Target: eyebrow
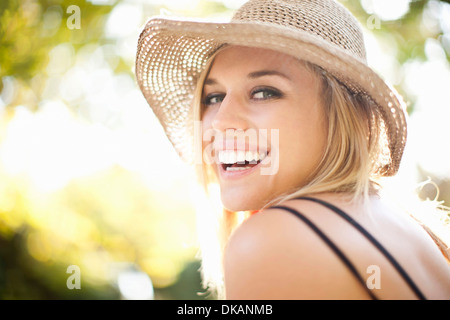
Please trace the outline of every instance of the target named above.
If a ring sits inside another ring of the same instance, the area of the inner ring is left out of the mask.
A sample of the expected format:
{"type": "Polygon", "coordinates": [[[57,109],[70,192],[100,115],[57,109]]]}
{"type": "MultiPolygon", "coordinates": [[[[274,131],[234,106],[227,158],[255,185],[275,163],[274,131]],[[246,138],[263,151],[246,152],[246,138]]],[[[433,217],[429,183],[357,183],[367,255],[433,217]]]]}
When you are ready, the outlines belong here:
{"type": "Polygon", "coordinates": [[[249,78],[253,79],[265,76],[279,76],[289,80],[291,80],[288,76],[281,72],[274,70],[260,70],[262,71],[257,71],[253,72],[248,75],[249,78]]]}
{"type": "MultiPolygon", "coordinates": [[[[248,78],[253,79],[254,79],[265,76],[277,76],[282,77],[288,80],[293,81],[288,76],[281,72],[274,70],[262,70],[258,71],[252,72],[247,75],[248,78]]],[[[213,78],[209,78],[205,80],[205,85],[212,85],[219,84],[217,80],[213,78]]]]}

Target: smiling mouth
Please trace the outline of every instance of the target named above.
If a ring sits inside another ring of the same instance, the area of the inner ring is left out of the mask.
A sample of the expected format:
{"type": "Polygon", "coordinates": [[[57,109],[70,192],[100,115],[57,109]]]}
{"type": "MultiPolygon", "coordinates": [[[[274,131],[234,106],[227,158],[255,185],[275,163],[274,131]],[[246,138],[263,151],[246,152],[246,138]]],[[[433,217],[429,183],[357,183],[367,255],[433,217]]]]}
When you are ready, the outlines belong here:
{"type": "Polygon", "coordinates": [[[246,151],[238,150],[240,151],[230,150],[219,150],[218,153],[218,160],[224,171],[228,172],[239,171],[243,171],[251,169],[256,166],[264,160],[267,156],[269,152],[246,151]]]}

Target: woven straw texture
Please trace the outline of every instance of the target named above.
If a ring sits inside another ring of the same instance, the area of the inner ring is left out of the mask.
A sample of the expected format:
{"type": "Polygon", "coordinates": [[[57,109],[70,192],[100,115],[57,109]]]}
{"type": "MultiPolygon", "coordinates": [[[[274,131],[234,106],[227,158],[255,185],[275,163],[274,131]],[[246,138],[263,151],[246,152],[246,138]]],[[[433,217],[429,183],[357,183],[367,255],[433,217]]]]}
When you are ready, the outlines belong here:
{"type": "Polygon", "coordinates": [[[168,137],[183,160],[193,164],[194,159],[193,122],[192,104],[194,92],[200,74],[204,69],[208,59],[217,49],[224,45],[238,45],[270,49],[285,53],[320,66],[334,76],[354,93],[368,96],[375,104],[381,116],[385,150],[378,158],[378,173],[383,176],[394,175],[398,170],[406,141],[406,126],[404,104],[398,94],[384,82],[382,78],[367,66],[365,49],[362,31],[356,19],[341,5],[332,0],[250,0],[239,9],[229,23],[218,23],[154,18],[149,20],[139,38],[135,70],[137,81],[146,99],[161,123],[168,137]]]}

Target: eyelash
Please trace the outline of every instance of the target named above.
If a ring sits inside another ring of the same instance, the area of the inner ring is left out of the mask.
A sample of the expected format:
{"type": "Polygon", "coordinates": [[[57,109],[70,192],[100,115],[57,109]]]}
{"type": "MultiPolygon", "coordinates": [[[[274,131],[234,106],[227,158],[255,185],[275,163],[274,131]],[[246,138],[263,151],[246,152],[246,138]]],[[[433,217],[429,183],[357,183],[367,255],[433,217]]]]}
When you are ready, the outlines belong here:
{"type": "MultiPolygon", "coordinates": [[[[262,92],[263,93],[268,93],[270,97],[262,98],[252,98],[258,101],[261,101],[275,99],[279,99],[283,97],[283,95],[278,89],[267,87],[259,87],[261,88],[256,88],[252,91],[250,95],[253,97],[257,94],[262,92]]],[[[206,96],[203,101],[203,104],[208,106],[217,104],[218,103],[222,102],[225,95],[220,93],[213,93],[206,96]],[[215,98],[221,98],[221,102],[212,102],[210,101],[215,98]]]]}

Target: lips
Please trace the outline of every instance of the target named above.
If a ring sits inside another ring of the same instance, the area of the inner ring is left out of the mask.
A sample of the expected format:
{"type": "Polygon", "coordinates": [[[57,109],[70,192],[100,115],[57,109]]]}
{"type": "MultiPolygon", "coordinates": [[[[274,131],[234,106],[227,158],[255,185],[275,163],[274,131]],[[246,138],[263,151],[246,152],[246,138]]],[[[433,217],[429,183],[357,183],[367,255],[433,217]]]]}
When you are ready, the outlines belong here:
{"type": "Polygon", "coordinates": [[[216,153],[221,175],[224,178],[237,178],[250,173],[254,171],[268,155],[268,152],[262,152],[254,151],[246,150],[248,151],[238,150],[217,150],[216,153]]]}
{"type": "Polygon", "coordinates": [[[241,176],[251,172],[265,160],[271,151],[267,147],[266,139],[259,133],[260,139],[262,143],[256,143],[253,138],[257,135],[247,131],[244,132],[249,135],[232,135],[232,137],[225,138],[221,136],[215,136],[213,144],[213,153],[212,158],[218,166],[220,174],[224,178],[228,178],[241,176]]]}

